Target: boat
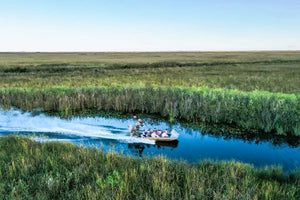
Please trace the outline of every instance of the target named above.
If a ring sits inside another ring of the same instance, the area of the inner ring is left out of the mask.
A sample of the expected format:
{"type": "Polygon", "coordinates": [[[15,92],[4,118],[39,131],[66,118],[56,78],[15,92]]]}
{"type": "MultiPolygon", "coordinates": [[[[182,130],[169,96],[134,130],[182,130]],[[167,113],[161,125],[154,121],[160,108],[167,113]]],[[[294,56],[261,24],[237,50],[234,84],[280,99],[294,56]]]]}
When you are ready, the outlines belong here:
{"type": "Polygon", "coordinates": [[[150,140],[153,140],[159,142],[170,141],[174,141],[178,139],[179,135],[179,133],[174,129],[173,128],[170,134],[172,134],[168,137],[143,137],[150,140]]]}
{"type": "Polygon", "coordinates": [[[129,133],[134,137],[138,137],[159,142],[163,142],[174,141],[178,139],[179,135],[179,133],[174,129],[171,130],[170,135],[169,137],[149,137],[139,136],[140,134],[135,132],[130,124],[129,129],[129,133]]]}
{"type": "Polygon", "coordinates": [[[177,140],[177,138],[167,137],[169,138],[156,137],[158,138],[148,137],[142,137],[149,140],[153,140],[159,142],[164,142],[173,141],[177,140]]]}

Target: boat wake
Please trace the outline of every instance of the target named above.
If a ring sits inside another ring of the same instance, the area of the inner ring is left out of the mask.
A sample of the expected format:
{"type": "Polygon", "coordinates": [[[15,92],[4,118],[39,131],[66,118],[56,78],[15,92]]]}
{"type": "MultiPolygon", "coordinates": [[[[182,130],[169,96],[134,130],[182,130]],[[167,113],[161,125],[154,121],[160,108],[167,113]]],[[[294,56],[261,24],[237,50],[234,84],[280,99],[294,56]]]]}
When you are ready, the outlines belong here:
{"type": "Polygon", "coordinates": [[[83,138],[108,139],[117,140],[121,143],[139,143],[154,144],[154,142],[146,139],[141,138],[131,137],[128,133],[127,124],[128,126],[130,120],[124,121],[116,119],[109,119],[97,117],[93,118],[89,117],[85,118],[81,118],[77,117],[69,119],[62,119],[58,117],[48,116],[44,114],[40,113],[32,112],[24,112],[14,109],[6,111],[0,111],[0,135],[11,133],[38,133],[57,134],[73,136],[77,136],[83,138]]]}

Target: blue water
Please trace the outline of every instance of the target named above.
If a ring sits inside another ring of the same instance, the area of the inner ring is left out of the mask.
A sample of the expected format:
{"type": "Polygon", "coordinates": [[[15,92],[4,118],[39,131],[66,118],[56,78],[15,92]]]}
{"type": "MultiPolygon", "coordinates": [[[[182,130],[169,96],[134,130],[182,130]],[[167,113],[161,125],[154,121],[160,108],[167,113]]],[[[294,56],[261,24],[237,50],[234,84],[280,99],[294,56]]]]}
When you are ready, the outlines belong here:
{"type": "Polygon", "coordinates": [[[27,135],[40,142],[55,141],[71,142],[78,145],[93,146],[103,149],[106,151],[112,150],[122,152],[127,155],[132,155],[141,157],[163,155],[169,158],[179,160],[183,160],[191,163],[195,163],[205,159],[218,160],[235,160],[252,164],[257,167],[272,166],[282,166],[285,171],[289,171],[300,167],[300,142],[299,138],[293,138],[289,140],[282,138],[265,138],[241,136],[233,137],[227,134],[219,134],[205,133],[200,130],[194,130],[191,128],[183,128],[181,124],[171,125],[166,122],[160,121],[154,123],[152,119],[145,119],[145,128],[175,129],[180,135],[177,141],[156,143],[147,139],[131,137],[128,133],[128,125],[136,122],[132,119],[118,119],[112,118],[92,117],[64,119],[57,117],[49,116],[39,113],[22,112],[14,109],[7,111],[0,111],[0,136],[6,136],[11,134],[18,135],[27,135]]]}

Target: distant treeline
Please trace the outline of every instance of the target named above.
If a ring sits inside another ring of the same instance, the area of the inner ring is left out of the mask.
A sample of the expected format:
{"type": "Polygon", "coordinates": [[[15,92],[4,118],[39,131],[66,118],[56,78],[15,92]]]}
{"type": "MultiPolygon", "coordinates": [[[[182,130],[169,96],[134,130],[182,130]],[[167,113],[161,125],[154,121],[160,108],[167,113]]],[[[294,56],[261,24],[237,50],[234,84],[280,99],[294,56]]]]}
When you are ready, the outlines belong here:
{"type": "Polygon", "coordinates": [[[233,124],[239,127],[245,128],[262,130],[265,132],[272,132],[281,135],[289,134],[300,135],[300,96],[293,94],[285,94],[256,91],[252,92],[244,92],[233,90],[203,88],[167,87],[156,87],[112,86],[110,87],[76,88],[57,88],[35,89],[8,88],[0,90],[0,104],[5,108],[16,107],[25,110],[32,110],[36,108],[41,108],[45,111],[56,111],[68,114],[79,110],[92,109],[108,111],[135,112],[154,114],[158,114],[164,117],[168,117],[171,121],[175,119],[188,122],[199,122],[218,123],[233,124]]]}

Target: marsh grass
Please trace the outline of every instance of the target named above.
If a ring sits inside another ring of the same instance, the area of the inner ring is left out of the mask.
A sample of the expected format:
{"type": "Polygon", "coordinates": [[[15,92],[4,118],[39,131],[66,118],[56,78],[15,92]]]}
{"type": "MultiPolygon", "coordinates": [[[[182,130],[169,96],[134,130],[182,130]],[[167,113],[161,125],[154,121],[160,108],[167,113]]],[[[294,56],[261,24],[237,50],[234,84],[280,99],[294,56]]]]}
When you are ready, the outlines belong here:
{"type": "Polygon", "coordinates": [[[244,91],[249,91],[260,90],[272,92],[291,93],[300,94],[300,51],[289,52],[201,52],[137,53],[0,53],[0,88],[7,87],[33,87],[37,88],[58,87],[84,87],[107,86],[121,85],[128,84],[132,85],[149,86],[153,85],[170,86],[202,87],[236,89],[244,91]]]}
{"type": "Polygon", "coordinates": [[[300,81],[299,77],[300,71],[300,62],[298,63],[281,63],[259,64],[235,64],[201,65],[197,66],[189,65],[180,67],[175,64],[172,66],[160,63],[146,65],[146,64],[125,65],[85,66],[72,66],[58,65],[48,66],[4,67],[0,68],[0,87],[33,87],[37,88],[54,87],[81,87],[110,86],[128,84],[133,85],[150,86],[154,84],[164,86],[184,86],[188,87],[195,86],[202,87],[236,89],[247,91],[261,90],[273,92],[292,93],[300,94],[300,81]]]}
{"type": "MultiPolygon", "coordinates": [[[[223,52],[113,53],[0,53],[0,104],[7,109],[14,107],[29,111],[39,107],[44,111],[58,113],[62,116],[70,116],[81,111],[96,110],[102,112],[115,111],[117,117],[123,113],[144,113],[153,114],[172,120],[184,121],[191,125],[198,124],[224,124],[249,130],[259,130],[251,132],[250,138],[264,138],[262,132],[269,132],[267,139],[274,134],[273,142],[281,144],[282,138],[296,141],[300,133],[300,79],[299,51],[288,52],[223,52]]],[[[300,176],[298,171],[285,175],[280,168],[255,169],[253,166],[236,162],[218,162],[206,161],[195,164],[172,161],[162,157],[137,159],[113,152],[107,153],[96,149],[80,147],[67,143],[38,143],[23,137],[2,137],[0,141],[0,199],[300,199],[300,176]]],[[[291,145],[298,146],[297,142],[291,141],[291,145]]],[[[243,135],[235,135],[243,138],[243,135]]]]}
{"type": "Polygon", "coordinates": [[[124,52],[82,52],[40,53],[0,53],[0,66],[10,66],[15,65],[20,66],[29,65],[39,65],[44,64],[49,66],[55,64],[63,64],[82,65],[80,64],[90,65],[102,63],[107,64],[143,64],[164,62],[191,63],[206,63],[217,62],[221,63],[228,62],[255,62],[281,60],[281,61],[288,60],[299,60],[300,55],[300,51],[250,51],[246,52],[132,52],[128,53],[124,52]]]}
{"type": "Polygon", "coordinates": [[[38,143],[28,138],[9,136],[0,139],[0,193],[2,199],[60,199],[300,199],[300,180],[299,173],[284,174],[280,168],[274,168],[256,169],[252,166],[233,161],[229,162],[220,162],[204,161],[197,164],[188,164],[184,162],[172,161],[162,157],[138,159],[111,152],[107,154],[103,151],[91,148],[78,147],[72,144],[55,142],[47,143],[38,143]]]}
{"type": "Polygon", "coordinates": [[[208,88],[162,87],[145,87],[123,86],[117,86],[113,87],[81,88],[59,88],[37,89],[8,88],[0,90],[0,103],[4,108],[8,109],[13,106],[25,110],[32,110],[36,108],[41,108],[45,111],[50,111],[61,112],[67,116],[80,110],[93,109],[105,111],[113,111],[129,113],[139,112],[140,113],[157,114],[163,117],[191,122],[199,122],[232,124],[245,129],[256,129],[281,135],[291,134],[296,135],[300,135],[300,121],[299,117],[300,105],[300,96],[292,94],[285,94],[262,92],[243,92],[235,90],[213,89],[208,88]]]}

